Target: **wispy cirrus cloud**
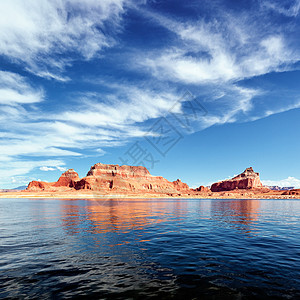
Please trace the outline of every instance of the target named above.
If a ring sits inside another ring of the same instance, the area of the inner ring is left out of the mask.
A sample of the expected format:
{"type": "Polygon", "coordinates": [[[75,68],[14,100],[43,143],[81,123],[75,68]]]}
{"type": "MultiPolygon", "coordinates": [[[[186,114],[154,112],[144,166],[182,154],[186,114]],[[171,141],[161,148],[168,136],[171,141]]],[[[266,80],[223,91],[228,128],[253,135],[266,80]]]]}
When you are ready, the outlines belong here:
{"type": "Polygon", "coordinates": [[[39,168],[41,171],[45,171],[45,172],[49,171],[53,171],[57,170],[62,171],[66,171],[66,168],[65,167],[57,166],[53,167],[43,166],[39,168]]]}
{"type": "Polygon", "coordinates": [[[260,103],[256,99],[263,94],[267,97],[274,91],[261,85],[248,87],[244,85],[245,80],[249,80],[272,73],[287,72],[298,68],[297,64],[300,60],[300,51],[294,38],[293,27],[288,22],[275,26],[274,21],[268,14],[264,5],[254,12],[244,11],[235,12],[224,8],[220,2],[220,6],[215,6],[214,16],[209,18],[186,19],[160,13],[156,11],[137,7],[135,9],[142,11],[143,15],[154,24],[169,31],[171,43],[166,47],[160,47],[139,53],[134,53],[132,57],[132,67],[161,81],[170,82],[174,84],[187,86],[193,90],[196,95],[205,93],[209,114],[200,120],[204,127],[219,124],[231,123],[239,121],[249,121],[268,116],[274,113],[283,112],[298,107],[298,100],[285,97],[280,100],[277,96],[277,102],[265,100],[265,108],[260,107],[260,103]],[[215,100],[215,93],[223,95],[215,100]],[[214,105],[210,105],[213,101],[214,105]]]}
{"type": "Polygon", "coordinates": [[[228,123],[233,123],[238,121],[242,119],[247,119],[249,114],[251,115],[252,111],[254,107],[253,98],[263,94],[263,91],[257,89],[253,89],[241,87],[236,85],[231,85],[227,86],[220,87],[221,92],[220,96],[215,97],[213,96],[208,97],[209,100],[204,103],[210,112],[210,113],[205,116],[201,118],[203,129],[214,125],[220,125],[228,123]]]}
{"type": "Polygon", "coordinates": [[[250,119],[250,121],[254,121],[262,118],[271,116],[272,115],[281,113],[295,109],[299,109],[300,107],[300,99],[298,99],[296,98],[293,102],[288,104],[283,107],[280,107],[276,109],[272,108],[270,108],[264,111],[260,114],[252,116],[250,119]]]}
{"type": "MultiPolygon", "coordinates": [[[[44,92],[42,88],[34,88],[29,84],[25,78],[15,73],[0,70],[0,105],[15,106],[21,104],[26,104],[35,103],[43,101],[44,96],[44,92]]],[[[9,110],[12,111],[12,109],[9,110]]]]}
{"type": "Polygon", "coordinates": [[[0,175],[1,187],[9,186],[9,185],[13,184],[12,186],[23,184],[27,184],[31,180],[35,179],[30,176],[23,176],[28,174],[34,170],[34,169],[44,165],[48,166],[49,168],[53,167],[54,168],[64,168],[65,163],[63,161],[55,159],[56,160],[37,160],[37,161],[21,159],[14,158],[13,160],[5,161],[6,162],[0,161],[0,175]]]}
{"type": "MultiPolygon", "coordinates": [[[[157,118],[169,113],[170,108],[178,100],[179,96],[175,88],[171,88],[166,91],[160,88],[152,89],[148,86],[140,87],[127,83],[123,84],[111,83],[102,81],[101,84],[111,89],[107,94],[93,93],[85,93],[82,95],[78,95],[81,104],[74,110],[71,109],[59,115],[57,120],[66,120],[72,123],[93,126],[101,126],[113,130],[120,130],[128,128],[128,132],[131,132],[133,136],[142,136],[144,133],[137,128],[129,127],[137,123],[141,123],[150,119],[157,118]]],[[[180,110],[180,106],[176,109],[180,110]]]]}
{"type": "Polygon", "coordinates": [[[91,0],[82,1],[76,0],[58,1],[60,0],[42,0],[38,1],[32,0],[25,1],[19,0],[4,0],[0,2],[0,54],[8,57],[11,61],[19,63],[31,72],[39,76],[50,79],[55,79],[61,81],[67,81],[69,78],[63,74],[65,67],[69,65],[76,56],[82,59],[87,60],[91,59],[100,51],[115,44],[115,40],[112,35],[118,28],[120,19],[124,9],[123,7],[125,0],[105,0],[101,1],[91,0]]]}
{"type": "Polygon", "coordinates": [[[57,168],[62,167],[65,163],[59,159],[47,160],[46,157],[73,155],[79,155],[76,153],[68,150],[62,149],[51,143],[50,139],[47,143],[47,137],[42,135],[45,128],[41,119],[41,112],[38,105],[45,100],[43,88],[33,86],[29,80],[18,74],[4,71],[0,71],[0,124],[1,128],[0,137],[0,180],[2,184],[7,184],[10,177],[24,175],[36,168],[44,165],[57,168]],[[26,160],[23,156],[27,156],[26,160]]]}
{"type": "Polygon", "coordinates": [[[282,14],[289,17],[297,17],[299,13],[300,9],[300,1],[298,0],[291,1],[287,0],[276,1],[272,0],[274,1],[262,1],[261,5],[265,8],[270,9],[280,14],[282,14]]]}
{"type": "Polygon", "coordinates": [[[286,39],[284,29],[280,32],[276,29],[267,27],[256,19],[251,19],[251,13],[248,18],[244,14],[237,16],[226,13],[221,16],[216,11],[216,18],[210,21],[199,20],[195,21],[178,21],[155,12],[146,11],[145,15],[152,20],[177,36],[173,46],[141,54],[137,61],[142,68],[147,68],[154,76],[187,84],[198,84],[236,82],[244,79],[262,75],[272,72],[289,71],[289,67],[300,60],[300,53],[297,47],[292,47],[286,39]]]}

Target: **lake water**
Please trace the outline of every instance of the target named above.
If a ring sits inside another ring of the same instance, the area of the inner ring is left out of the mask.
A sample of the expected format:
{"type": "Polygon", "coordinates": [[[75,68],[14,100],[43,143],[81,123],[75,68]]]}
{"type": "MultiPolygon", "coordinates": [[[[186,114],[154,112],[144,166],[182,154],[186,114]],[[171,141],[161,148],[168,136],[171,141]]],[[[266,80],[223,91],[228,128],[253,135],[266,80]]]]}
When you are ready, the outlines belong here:
{"type": "Polygon", "coordinates": [[[0,199],[0,298],[51,299],[86,297],[101,299],[293,299],[300,297],[300,200],[245,200],[149,199],[66,200],[54,199],[0,199]]]}

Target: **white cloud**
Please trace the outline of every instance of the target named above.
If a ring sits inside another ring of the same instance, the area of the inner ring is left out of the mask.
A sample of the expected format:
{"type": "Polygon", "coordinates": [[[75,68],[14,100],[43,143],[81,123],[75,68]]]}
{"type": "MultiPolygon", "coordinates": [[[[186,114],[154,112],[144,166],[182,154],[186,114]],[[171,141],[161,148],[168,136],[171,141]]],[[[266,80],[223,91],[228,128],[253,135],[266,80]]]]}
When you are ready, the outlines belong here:
{"type": "Polygon", "coordinates": [[[255,116],[251,116],[250,120],[253,121],[266,117],[276,114],[282,113],[288,111],[295,109],[300,108],[300,100],[296,99],[293,103],[277,109],[268,109],[265,111],[264,111],[262,115],[255,116]]]}
{"type": "Polygon", "coordinates": [[[141,64],[151,68],[156,76],[160,78],[165,78],[171,80],[180,81],[189,84],[194,84],[205,83],[217,80],[229,80],[236,77],[236,73],[234,63],[232,59],[224,53],[216,54],[211,60],[207,59],[200,59],[187,56],[188,50],[184,51],[176,48],[170,50],[166,50],[162,55],[157,58],[157,54],[144,60],[141,64]]]}
{"type": "Polygon", "coordinates": [[[57,160],[45,160],[45,157],[53,156],[80,155],[78,153],[67,150],[61,148],[62,145],[58,143],[52,143],[56,133],[52,133],[52,138],[46,130],[50,123],[41,121],[43,113],[36,107],[31,110],[30,106],[35,105],[44,100],[44,93],[42,89],[33,87],[25,78],[17,74],[10,72],[0,71],[0,123],[1,129],[0,138],[0,178],[2,185],[11,177],[23,175],[33,170],[34,168],[46,166],[50,169],[55,169],[63,168],[64,162],[57,160]],[[20,158],[25,155],[32,158],[22,159],[20,158]]]}
{"type": "Polygon", "coordinates": [[[0,160],[0,188],[13,187],[17,184],[22,184],[27,183],[34,179],[30,176],[25,176],[36,168],[40,168],[42,166],[56,167],[64,165],[64,162],[60,160],[38,160],[32,161],[34,160],[27,160],[15,158],[4,162],[0,160]]]}
{"type": "Polygon", "coordinates": [[[67,168],[63,167],[57,167],[58,170],[63,172],[67,170],[67,168]]]}
{"type": "MultiPolygon", "coordinates": [[[[275,31],[268,29],[264,34],[260,33],[257,27],[264,24],[257,25],[258,21],[244,16],[232,16],[227,13],[222,18],[216,14],[216,19],[210,22],[199,21],[193,22],[178,22],[156,13],[151,13],[147,12],[144,14],[179,37],[180,42],[175,42],[175,46],[160,50],[138,55],[138,65],[151,71],[153,75],[159,78],[189,84],[197,84],[218,83],[235,82],[243,79],[261,75],[274,71],[283,71],[288,69],[288,66],[300,60],[300,51],[296,48],[291,49],[284,36],[275,31]]],[[[136,62],[136,55],[134,59],[136,62]]]]}
{"type": "MultiPolygon", "coordinates": [[[[138,88],[133,86],[119,85],[114,85],[114,90],[112,94],[108,95],[95,94],[87,95],[81,98],[82,107],[76,107],[76,109],[64,112],[56,117],[59,120],[94,127],[99,127],[106,128],[106,133],[110,135],[114,136],[117,131],[121,131],[127,136],[141,136],[146,133],[141,130],[130,125],[140,122],[143,122],[152,118],[156,118],[168,113],[173,104],[178,100],[179,96],[172,90],[167,92],[155,90],[151,90],[148,88],[138,88]]],[[[68,130],[66,125],[60,123],[61,130],[68,130]]]]}
{"type": "Polygon", "coordinates": [[[235,13],[225,9],[221,6],[216,8],[213,18],[188,19],[169,17],[153,11],[137,8],[143,15],[154,23],[168,30],[171,34],[167,46],[158,49],[135,53],[132,57],[132,67],[147,73],[161,81],[169,82],[191,86],[201,92],[210,89],[205,96],[216,101],[214,106],[210,106],[207,102],[209,113],[201,121],[200,128],[239,121],[247,121],[265,117],[275,113],[282,112],[298,107],[296,99],[277,98],[278,103],[270,106],[266,103],[265,107],[257,109],[258,103],[255,104],[255,99],[263,94],[268,95],[273,91],[261,88],[246,88],[241,86],[241,81],[274,72],[280,72],[292,70],[300,59],[299,47],[295,44],[295,39],[290,32],[291,28],[290,24],[283,24],[279,26],[270,23],[274,19],[269,19],[265,11],[251,11],[235,13]],[[216,89],[221,96],[217,97],[214,93],[216,89]]]}
{"type": "Polygon", "coordinates": [[[291,1],[281,0],[278,2],[274,1],[263,1],[262,3],[262,7],[273,10],[280,14],[282,14],[289,17],[297,17],[299,13],[300,9],[300,2],[299,0],[291,1]]]}
{"type": "Polygon", "coordinates": [[[62,171],[66,171],[66,169],[67,168],[58,166],[54,167],[43,166],[39,168],[41,171],[47,171],[45,172],[49,171],[53,171],[57,170],[62,171]]]}
{"type": "Polygon", "coordinates": [[[29,85],[25,78],[17,74],[10,72],[4,71],[0,71],[0,105],[10,105],[27,104],[40,102],[43,100],[44,94],[42,89],[35,89],[29,85]]]}
{"type": "Polygon", "coordinates": [[[102,156],[105,155],[106,152],[102,149],[98,148],[100,149],[96,149],[96,151],[98,156],[102,156]]]}
{"type": "Polygon", "coordinates": [[[109,27],[113,30],[117,30],[123,9],[124,0],[101,0],[103,1],[89,0],[82,1],[76,0],[68,0],[64,1],[56,0],[29,0],[25,1],[21,0],[2,0],[0,3],[0,55],[4,55],[15,62],[19,62],[32,72],[39,76],[65,81],[69,79],[59,74],[64,70],[65,66],[70,64],[70,60],[60,54],[68,53],[69,58],[71,53],[78,55],[82,58],[88,60],[95,56],[98,52],[104,48],[111,47],[116,42],[110,35],[105,33],[105,28],[109,27]]]}
{"type": "Polygon", "coordinates": [[[271,186],[288,187],[291,187],[300,188],[300,179],[298,179],[294,177],[288,177],[288,178],[280,180],[262,180],[262,182],[264,185],[271,186]]]}
{"type": "MultiPolygon", "coordinates": [[[[57,143],[57,146],[52,146],[54,141],[54,137],[53,137],[47,141],[47,137],[38,137],[30,135],[24,135],[23,139],[16,139],[9,142],[11,143],[0,144],[0,151],[4,157],[6,155],[12,157],[20,155],[35,156],[76,156],[81,155],[73,151],[61,149],[60,150],[59,145],[63,146],[62,142],[61,144],[57,143]]],[[[37,128],[36,128],[36,134],[41,131],[37,128]]],[[[36,127],[38,127],[39,124],[36,124],[36,127]]],[[[13,137],[13,133],[11,136],[13,137]]]]}
{"type": "Polygon", "coordinates": [[[253,98],[263,93],[262,91],[253,89],[238,87],[240,86],[228,86],[223,88],[223,96],[212,100],[217,103],[214,103],[214,110],[209,112],[209,114],[201,118],[201,122],[203,123],[203,128],[209,127],[213,125],[221,125],[227,123],[233,123],[241,119],[240,114],[245,121],[248,114],[253,108],[253,104],[252,102],[253,98]]]}
{"type": "Polygon", "coordinates": [[[43,166],[43,167],[38,168],[42,171],[52,171],[56,170],[56,168],[43,166]]]}
{"type": "Polygon", "coordinates": [[[14,188],[20,186],[27,186],[30,181],[35,180],[35,178],[31,177],[17,176],[13,176],[15,177],[11,177],[11,188],[14,188]]]}

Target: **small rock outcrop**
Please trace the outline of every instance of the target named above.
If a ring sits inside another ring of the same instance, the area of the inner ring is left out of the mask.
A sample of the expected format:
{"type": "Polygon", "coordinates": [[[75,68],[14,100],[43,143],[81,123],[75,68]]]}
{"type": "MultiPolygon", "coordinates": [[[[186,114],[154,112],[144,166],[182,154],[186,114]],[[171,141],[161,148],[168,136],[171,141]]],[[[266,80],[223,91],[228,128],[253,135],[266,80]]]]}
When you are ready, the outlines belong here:
{"type": "Polygon", "coordinates": [[[198,192],[205,192],[206,193],[210,191],[209,188],[202,185],[197,188],[193,190],[195,191],[198,192]]]}
{"type": "Polygon", "coordinates": [[[300,195],[300,189],[291,189],[293,190],[289,190],[282,193],[282,195],[300,195]]]}
{"type": "Polygon", "coordinates": [[[175,180],[177,181],[173,181],[173,184],[176,190],[188,190],[189,188],[189,186],[185,183],[184,183],[179,179],[175,180]]]}
{"type": "Polygon", "coordinates": [[[244,171],[244,172],[237,176],[231,179],[215,183],[211,186],[211,190],[212,192],[216,192],[229,191],[239,189],[252,189],[263,188],[263,186],[260,180],[259,173],[254,172],[252,167],[248,168],[244,171]]]}
{"type": "Polygon", "coordinates": [[[27,188],[27,190],[32,191],[38,191],[42,190],[47,191],[55,191],[59,189],[71,188],[75,188],[76,182],[80,180],[80,179],[77,173],[73,169],[69,169],[61,175],[57,182],[52,182],[34,181],[30,182],[27,188]]]}
{"type": "Polygon", "coordinates": [[[40,181],[33,181],[28,184],[27,190],[34,191],[48,190],[51,186],[51,184],[46,182],[40,181]]]}

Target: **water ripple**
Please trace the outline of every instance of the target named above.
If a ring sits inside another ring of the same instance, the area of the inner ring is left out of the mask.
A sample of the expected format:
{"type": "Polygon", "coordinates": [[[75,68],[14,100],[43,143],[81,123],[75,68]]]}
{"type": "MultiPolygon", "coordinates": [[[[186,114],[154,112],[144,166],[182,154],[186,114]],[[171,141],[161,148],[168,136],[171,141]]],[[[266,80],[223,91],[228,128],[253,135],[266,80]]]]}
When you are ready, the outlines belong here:
{"type": "Polygon", "coordinates": [[[257,299],[295,299],[300,296],[300,200],[225,200],[139,199],[91,199],[87,200],[31,199],[0,199],[0,298],[16,299],[65,298],[88,297],[106,299],[257,299]]]}

